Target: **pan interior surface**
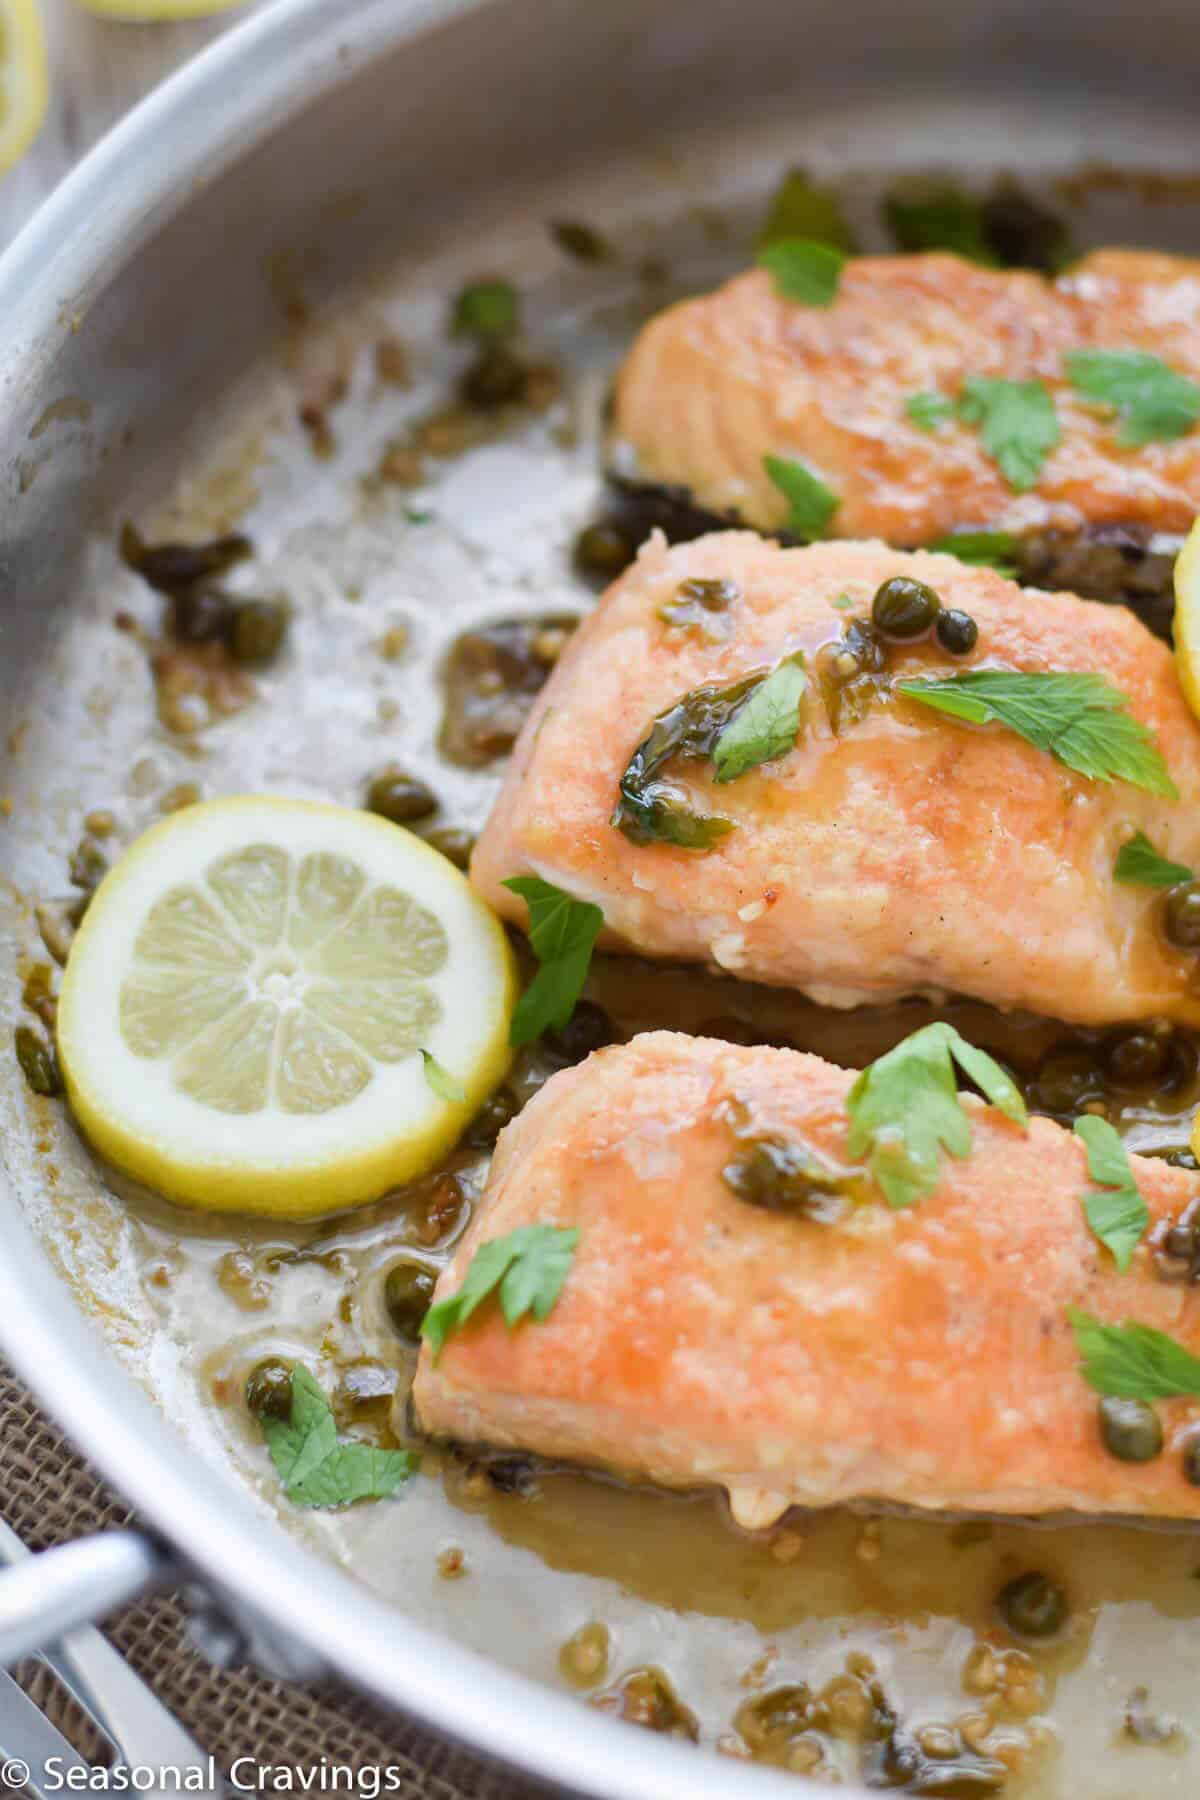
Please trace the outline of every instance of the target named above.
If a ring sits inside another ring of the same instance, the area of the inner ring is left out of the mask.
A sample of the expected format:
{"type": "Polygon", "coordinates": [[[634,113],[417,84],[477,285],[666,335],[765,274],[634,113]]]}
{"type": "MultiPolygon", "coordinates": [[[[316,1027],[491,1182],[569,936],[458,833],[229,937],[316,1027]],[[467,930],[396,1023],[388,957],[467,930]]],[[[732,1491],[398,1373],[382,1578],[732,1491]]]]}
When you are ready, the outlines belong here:
{"type": "MultiPolygon", "coordinates": [[[[87,837],[108,857],[166,811],[221,794],[262,791],[356,805],[370,776],[393,762],[431,786],[441,826],[476,832],[498,788],[500,763],[473,766],[445,752],[446,666],[460,637],[512,620],[555,621],[585,612],[595,597],[571,563],[575,536],[604,506],[599,450],[610,374],[642,318],[745,265],[772,187],[794,165],[835,186],[864,249],[887,249],[879,202],[898,170],[944,173],[978,188],[1009,172],[1067,217],[1076,247],[1130,242],[1193,254],[1200,238],[1200,129],[1184,110],[1120,100],[1116,82],[1043,91],[996,91],[982,47],[955,47],[977,85],[953,98],[911,66],[902,84],[856,78],[805,102],[748,105],[728,82],[701,126],[675,96],[662,130],[646,131],[647,102],[697,50],[671,10],[627,6],[603,50],[645,60],[613,105],[624,147],[588,157],[585,129],[552,161],[545,119],[514,145],[509,180],[493,190],[477,160],[474,122],[432,134],[425,180],[372,172],[364,126],[332,153],[330,127],[382,89],[370,68],[323,104],[322,130],[291,123],[252,156],[240,201],[230,206],[228,177],[143,248],[149,326],[134,323],[135,273],[71,302],[49,357],[23,356],[4,448],[10,483],[0,767],[0,928],[8,971],[0,1006],[10,1039],[30,968],[47,960],[36,909],[70,900],[70,854],[87,837]],[[163,601],[119,559],[116,535],[127,518],[152,542],[245,531],[255,552],[229,579],[234,596],[283,601],[290,617],[279,662],[240,686],[178,659],[159,641],[163,601]],[[471,353],[445,329],[454,293],[484,274],[511,279],[521,294],[524,352],[544,376],[537,402],[472,419],[454,400],[471,353]],[[302,204],[289,183],[282,229],[266,231],[270,192],[300,144],[306,170],[339,155],[302,204]],[[563,252],[564,220],[597,232],[605,253],[592,261],[563,252]]],[[[757,1741],[745,1708],[765,1692],[804,1682],[841,1723],[790,1766],[852,1786],[867,1765],[873,1683],[917,1737],[993,1712],[1003,1788],[1023,1800],[1111,1800],[1195,1792],[1200,1749],[1187,1725],[1200,1669],[1196,1537],[1119,1527],[815,1515],[761,1540],[737,1534],[710,1495],[662,1497],[565,1471],[498,1468],[435,1450],[403,1498],[338,1514],[299,1513],[280,1500],[259,1433],[241,1400],[248,1371],[271,1355],[319,1369],[347,1424],[384,1430],[413,1366],[383,1309],[384,1278],[400,1252],[433,1267],[462,1227],[425,1189],[313,1228],[206,1220],[177,1212],[96,1165],[57,1102],[32,1098],[13,1063],[0,1074],[0,1123],[8,1185],[75,1298],[189,1442],[302,1541],[351,1572],[410,1619],[549,1687],[635,1715],[631,1673],[664,1670],[680,1706],[666,1725],[734,1755],[787,1760],[757,1741]],[[1031,1569],[1053,1576],[1071,1597],[1070,1628],[1035,1654],[997,1633],[995,1593],[1031,1569]]],[[[623,1033],[657,1022],[694,1030],[740,1003],[733,983],[608,961],[592,992],[623,1033]]],[[[850,1064],[897,1036],[897,1020],[827,1015],[801,1001],[756,994],[752,1022],[850,1064]]],[[[470,47],[470,20],[447,20],[428,42],[426,115],[470,47]]],[[[522,35],[498,87],[503,117],[517,120],[537,55],[522,35]]],[[[1147,1110],[1131,1134],[1146,1149],[1176,1142],[1180,1117],[1147,1110]]],[[[477,1195],[487,1164],[483,1148],[451,1170],[460,1201],[477,1195]]],[[[520,20],[538,10],[562,34],[562,9],[490,9],[520,20]]],[[[563,49],[563,98],[585,69],[563,49]]]]}

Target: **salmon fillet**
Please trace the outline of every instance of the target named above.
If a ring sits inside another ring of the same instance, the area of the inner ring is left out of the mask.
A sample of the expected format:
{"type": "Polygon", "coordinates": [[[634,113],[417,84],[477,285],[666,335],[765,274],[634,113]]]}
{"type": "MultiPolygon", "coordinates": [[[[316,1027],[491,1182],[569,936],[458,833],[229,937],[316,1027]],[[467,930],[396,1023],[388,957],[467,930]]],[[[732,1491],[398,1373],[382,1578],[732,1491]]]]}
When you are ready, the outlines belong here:
{"type": "Polygon", "coordinates": [[[1200,262],[1150,252],[1109,250],[1090,255],[1051,282],[1030,272],[989,270],[945,253],[855,259],[846,265],[834,303],[824,310],[783,299],[765,269],[742,274],[714,293],[673,305],[643,328],[620,374],[615,395],[614,466],[625,477],[685,491],[693,504],[719,516],[771,531],[787,527],[789,504],[763,471],[764,452],[801,461],[839,497],[830,532],[915,547],[968,527],[1016,531],[1121,527],[1152,533],[1185,533],[1200,508],[1200,432],[1131,450],[1118,447],[1116,423],[1090,410],[1065,379],[1064,352],[1084,348],[1149,350],[1186,376],[1200,381],[1200,262]],[[1041,378],[1053,392],[1063,435],[1031,492],[1013,493],[973,429],[954,420],[929,433],[908,418],[904,402],[920,391],[955,396],[968,377],[1041,378]]]}
{"type": "MultiPolygon", "coordinates": [[[[1026,1132],[969,1095],[973,1148],[966,1160],[944,1159],[940,1185],[912,1210],[892,1212],[874,1192],[833,1223],[762,1210],[735,1197],[721,1176],[736,1146],[730,1104],[752,1130],[779,1134],[846,1163],[845,1095],[856,1077],[807,1054],[654,1032],[556,1075],[502,1135],[479,1212],[435,1291],[439,1301],[455,1292],[479,1246],[533,1222],[580,1228],[574,1262],[548,1319],[507,1330],[496,1303],[483,1306],[445,1346],[437,1366],[424,1348],[413,1394],[423,1428],[438,1437],[530,1451],[676,1487],[718,1484],[729,1489],[740,1522],[766,1524],[787,1508],[880,1499],[921,1508],[1024,1513],[1071,1512],[1200,1517],[1200,1491],[1185,1481],[1179,1445],[1200,1404],[1185,1398],[1159,1404],[1167,1446],[1157,1460],[1137,1466],[1114,1459],[1098,1439],[1097,1397],[1084,1382],[1066,1308],[1079,1307],[1112,1324],[1136,1317],[1200,1353],[1200,1312],[1193,1290],[1156,1277],[1144,1243],[1125,1276],[1089,1233],[1080,1199],[1089,1186],[1083,1145],[1057,1124],[1034,1117],[1026,1132]]],[[[1178,1213],[1200,1192],[1200,1177],[1149,1159],[1130,1158],[1137,1184],[1155,1221],[1178,1213]]]]}
{"type": "Polygon", "coordinates": [[[892,551],[879,544],[828,543],[787,550],[749,533],[721,533],[672,549],[653,539],[574,636],[528,719],[471,866],[473,884],[500,914],[523,923],[525,907],[501,882],[530,872],[603,909],[610,943],[653,957],[705,963],[746,979],[800,989],[822,1004],[846,1006],[946,990],[1091,1026],[1161,1016],[1200,1023],[1196,958],[1171,946],[1162,931],[1162,894],[1113,881],[1117,851],[1140,829],[1164,856],[1200,868],[1200,730],[1182,698],[1168,651],[1125,610],[1047,593],[1032,606],[1026,589],[950,557],[892,551]],[[1087,780],[999,725],[967,726],[909,700],[881,698],[837,737],[813,683],[805,699],[805,726],[792,752],[719,787],[700,763],[682,765],[679,776],[700,812],[729,818],[737,827],[703,855],[665,843],[633,843],[611,823],[621,777],[656,715],[702,684],[725,684],[802,649],[811,672],[886,577],[914,574],[979,623],[973,655],[953,661],[929,643],[893,652],[896,671],[910,674],[992,664],[1023,670],[1102,671],[1153,733],[1181,795],[1174,803],[1126,783],[1087,780]],[[724,639],[672,628],[657,615],[687,580],[720,580],[736,584],[724,639]]]}

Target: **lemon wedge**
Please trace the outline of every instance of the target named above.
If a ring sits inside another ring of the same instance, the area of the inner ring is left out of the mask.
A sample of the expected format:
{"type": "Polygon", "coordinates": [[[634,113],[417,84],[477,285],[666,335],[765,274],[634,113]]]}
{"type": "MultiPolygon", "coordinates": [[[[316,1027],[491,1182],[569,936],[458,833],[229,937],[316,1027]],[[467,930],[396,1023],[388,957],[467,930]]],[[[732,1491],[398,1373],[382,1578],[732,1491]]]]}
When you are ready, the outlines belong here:
{"type": "Polygon", "coordinates": [[[35,0],[0,0],[0,174],[18,161],[36,135],[44,117],[47,100],[47,62],[43,28],[35,0]]]}
{"type": "Polygon", "coordinates": [[[199,17],[222,12],[245,3],[245,0],[76,0],[81,7],[92,14],[132,22],[168,21],[199,17]]]}
{"type": "Polygon", "coordinates": [[[194,805],[151,827],[100,883],[72,947],[58,1005],[58,1047],[69,1099],[83,1132],[110,1162],[176,1202],[204,1209],[305,1218],[355,1206],[427,1171],[447,1150],[509,1066],[508,1030],[517,987],[511,952],[498,922],[451,864],[413,834],[363,811],[282,799],[245,797],[194,805]]]}
{"type": "Polygon", "coordinates": [[[1200,519],[1196,519],[1175,564],[1174,577],[1175,602],[1173,624],[1176,666],[1181,688],[1193,713],[1200,719],[1200,519]]]}

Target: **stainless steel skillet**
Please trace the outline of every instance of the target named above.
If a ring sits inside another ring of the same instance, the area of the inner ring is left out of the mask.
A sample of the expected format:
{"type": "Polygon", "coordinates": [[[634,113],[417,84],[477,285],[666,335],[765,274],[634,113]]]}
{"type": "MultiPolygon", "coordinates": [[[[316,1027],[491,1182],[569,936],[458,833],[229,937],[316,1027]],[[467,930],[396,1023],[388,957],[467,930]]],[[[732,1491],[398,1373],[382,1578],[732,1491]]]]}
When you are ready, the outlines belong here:
{"type": "MultiPolygon", "coordinates": [[[[917,0],[902,8],[876,0],[579,4],[572,0],[356,0],[285,0],[226,39],[148,101],[86,161],[0,264],[0,463],[6,487],[0,538],[0,713],[15,725],[34,675],[46,669],[81,606],[88,529],[151,503],[203,444],[219,407],[272,351],[280,327],[271,253],[298,254],[315,297],[347,289],[383,254],[471,230],[545,178],[585,173],[659,137],[687,140],[699,171],[716,163],[751,182],[761,120],[786,113],[791,157],[819,151],[857,165],[1112,163],[1200,167],[1190,10],[1182,0],[1054,6],[1002,0],[984,10],[917,0]]],[[[278,1532],[178,1436],[119,1367],[48,1263],[23,1217],[32,1175],[19,1149],[16,1066],[0,1062],[0,1121],[6,1177],[1,1189],[0,1346],[79,1445],[225,1603],[250,1612],[295,1674],[326,1668],[474,1747],[595,1796],[711,1796],[793,1791],[774,1776],[624,1731],[416,1626],[278,1532]]],[[[23,832],[19,811],[0,839],[0,873],[18,894],[46,891],[53,875],[44,838],[23,832]]],[[[141,1541],[104,1549],[109,1605],[162,1566],[141,1541]]],[[[86,719],[63,713],[62,761],[86,760],[86,719]]],[[[92,1557],[70,1603],[100,1602],[92,1557]]]]}

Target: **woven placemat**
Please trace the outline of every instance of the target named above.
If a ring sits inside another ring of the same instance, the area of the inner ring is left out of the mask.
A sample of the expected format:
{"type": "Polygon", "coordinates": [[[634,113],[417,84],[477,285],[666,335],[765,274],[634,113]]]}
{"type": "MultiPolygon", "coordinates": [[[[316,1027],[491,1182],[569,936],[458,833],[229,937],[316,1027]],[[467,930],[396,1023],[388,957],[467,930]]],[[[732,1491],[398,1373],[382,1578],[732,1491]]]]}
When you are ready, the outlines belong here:
{"type": "MultiPolygon", "coordinates": [[[[178,1602],[168,1594],[128,1609],[107,1628],[110,1639],[198,1743],[226,1771],[239,1756],[300,1769],[323,1763],[396,1770],[395,1800],[540,1800],[550,1789],[503,1774],[345,1690],[289,1688],[246,1669],[215,1671],[188,1643],[178,1602]]],[[[19,1382],[0,1364],[0,1512],[32,1550],[129,1522],[130,1511],[68,1447],[19,1382]]],[[[17,1677],[85,1757],[98,1759],[101,1745],[36,1662],[18,1669],[17,1677]]]]}

